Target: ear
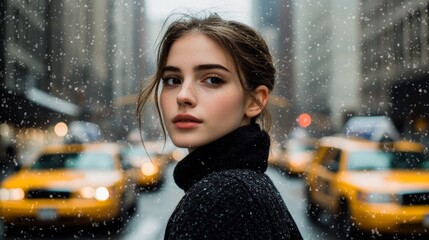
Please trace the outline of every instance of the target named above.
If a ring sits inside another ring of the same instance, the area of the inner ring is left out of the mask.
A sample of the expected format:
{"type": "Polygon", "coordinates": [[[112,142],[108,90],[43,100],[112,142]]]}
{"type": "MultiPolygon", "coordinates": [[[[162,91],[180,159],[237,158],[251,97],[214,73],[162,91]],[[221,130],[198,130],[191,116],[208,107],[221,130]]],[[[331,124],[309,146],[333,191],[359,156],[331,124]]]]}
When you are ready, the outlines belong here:
{"type": "Polygon", "coordinates": [[[252,118],[258,116],[266,105],[268,101],[269,97],[269,90],[266,86],[262,85],[256,88],[253,93],[254,96],[258,101],[257,103],[254,98],[250,97],[249,97],[245,114],[248,118],[252,118]],[[264,107],[262,109],[258,102],[264,107]]]}

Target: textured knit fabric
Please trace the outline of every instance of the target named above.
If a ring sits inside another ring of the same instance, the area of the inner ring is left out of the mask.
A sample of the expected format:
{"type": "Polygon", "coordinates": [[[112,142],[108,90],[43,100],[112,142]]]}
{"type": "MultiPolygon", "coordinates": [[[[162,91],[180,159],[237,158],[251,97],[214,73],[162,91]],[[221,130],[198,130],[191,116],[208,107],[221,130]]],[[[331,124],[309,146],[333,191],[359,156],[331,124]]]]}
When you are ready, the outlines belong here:
{"type": "Polygon", "coordinates": [[[267,168],[267,162],[269,151],[270,143],[268,134],[255,124],[248,126],[242,127],[211,143],[195,150],[178,163],[174,171],[174,178],[177,185],[184,190],[185,194],[174,211],[168,222],[164,238],[170,240],[175,239],[263,239],[302,239],[299,231],[279,193],[265,172],[267,168]]]}

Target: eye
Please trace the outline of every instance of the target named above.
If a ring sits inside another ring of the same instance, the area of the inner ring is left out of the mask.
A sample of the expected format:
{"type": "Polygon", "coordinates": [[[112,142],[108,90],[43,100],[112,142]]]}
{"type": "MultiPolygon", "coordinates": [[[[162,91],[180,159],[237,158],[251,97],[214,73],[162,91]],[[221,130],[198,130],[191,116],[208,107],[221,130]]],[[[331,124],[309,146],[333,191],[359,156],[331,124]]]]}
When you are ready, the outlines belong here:
{"type": "Polygon", "coordinates": [[[220,85],[224,83],[225,81],[221,78],[214,76],[210,77],[209,77],[204,80],[204,82],[210,85],[220,85]]]}
{"type": "Polygon", "coordinates": [[[181,84],[181,80],[179,78],[173,77],[166,77],[168,78],[163,78],[162,81],[163,81],[163,85],[169,86],[173,86],[176,85],[181,84]]]}

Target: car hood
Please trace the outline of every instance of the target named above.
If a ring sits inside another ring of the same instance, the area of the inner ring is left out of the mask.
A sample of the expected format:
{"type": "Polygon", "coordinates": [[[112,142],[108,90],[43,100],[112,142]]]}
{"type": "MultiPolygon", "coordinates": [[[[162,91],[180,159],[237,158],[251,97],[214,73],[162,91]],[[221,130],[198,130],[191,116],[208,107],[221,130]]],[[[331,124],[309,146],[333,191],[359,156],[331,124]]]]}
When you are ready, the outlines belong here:
{"type": "Polygon", "coordinates": [[[56,188],[77,189],[86,186],[109,186],[113,185],[121,179],[121,171],[88,171],[54,170],[40,171],[22,170],[17,173],[9,177],[2,182],[2,187],[41,188],[56,188]]]}
{"type": "Polygon", "coordinates": [[[287,157],[289,161],[304,162],[308,162],[312,160],[314,156],[314,153],[310,152],[291,152],[293,153],[288,153],[287,157]]]}
{"type": "Polygon", "coordinates": [[[416,190],[429,189],[429,171],[407,171],[377,171],[355,172],[349,172],[345,175],[343,180],[356,187],[360,189],[371,191],[389,192],[408,191],[416,190]]]}

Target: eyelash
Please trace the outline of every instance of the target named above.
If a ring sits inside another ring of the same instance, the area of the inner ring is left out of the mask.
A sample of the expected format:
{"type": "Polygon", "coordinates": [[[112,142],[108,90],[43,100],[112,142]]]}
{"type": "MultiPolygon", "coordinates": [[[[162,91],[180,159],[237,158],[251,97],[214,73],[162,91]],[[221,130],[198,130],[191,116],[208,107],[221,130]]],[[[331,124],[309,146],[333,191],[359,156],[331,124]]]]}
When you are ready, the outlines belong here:
{"type": "Polygon", "coordinates": [[[225,81],[225,80],[217,76],[211,76],[206,78],[202,81],[210,85],[221,85],[226,82],[225,81]],[[211,79],[211,80],[215,80],[218,82],[216,83],[208,83],[207,81],[211,79]]]}
{"type": "Polygon", "coordinates": [[[179,78],[175,77],[165,77],[167,78],[162,78],[162,82],[164,86],[171,86],[176,85],[181,83],[181,80],[179,78]],[[170,81],[174,81],[175,82],[170,82],[170,81]]]}
{"type": "MultiPolygon", "coordinates": [[[[225,81],[223,78],[216,76],[211,76],[203,79],[202,82],[211,86],[216,86],[221,85],[225,83],[225,81]],[[215,83],[213,83],[213,80],[215,80],[215,83]],[[212,83],[209,82],[211,81],[212,83]]],[[[161,79],[164,86],[172,86],[177,85],[182,83],[182,81],[180,78],[176,77],[166,77],[161,79]]]]}

